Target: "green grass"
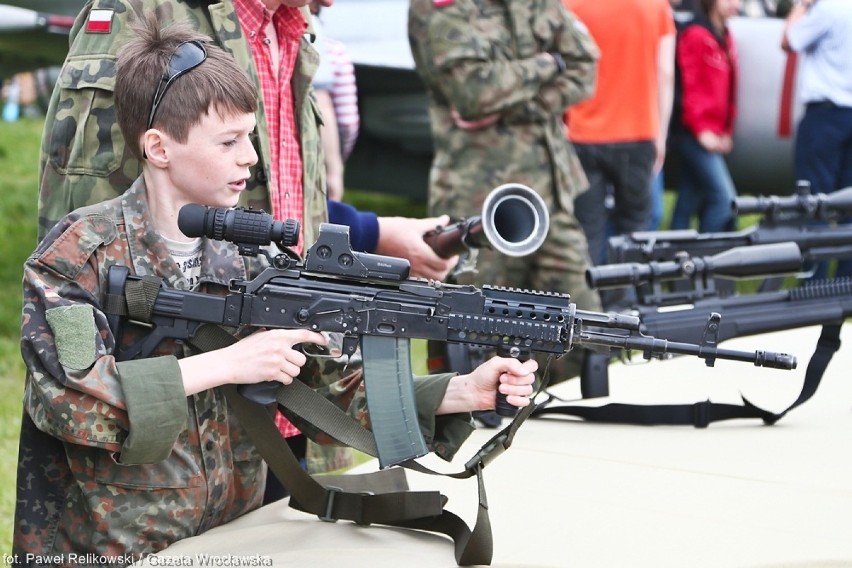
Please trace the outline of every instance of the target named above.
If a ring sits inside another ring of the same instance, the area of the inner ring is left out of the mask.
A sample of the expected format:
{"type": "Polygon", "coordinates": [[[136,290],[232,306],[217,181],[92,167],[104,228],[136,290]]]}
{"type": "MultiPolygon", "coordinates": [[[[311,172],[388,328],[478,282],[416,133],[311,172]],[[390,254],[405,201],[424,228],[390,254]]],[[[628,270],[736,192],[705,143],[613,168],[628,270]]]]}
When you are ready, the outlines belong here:
{"type": "Polygon", "coordinates": [[[24,367],[20,357],[21,286],[22,266],[36,242],[37,172],[42,121],[24,119],[14,123],[0,122],[0,219],[0,552],[11,552],[12,519],[14,513],[18,444],[20,425],[22,392],[24,380],[24,367]]]}

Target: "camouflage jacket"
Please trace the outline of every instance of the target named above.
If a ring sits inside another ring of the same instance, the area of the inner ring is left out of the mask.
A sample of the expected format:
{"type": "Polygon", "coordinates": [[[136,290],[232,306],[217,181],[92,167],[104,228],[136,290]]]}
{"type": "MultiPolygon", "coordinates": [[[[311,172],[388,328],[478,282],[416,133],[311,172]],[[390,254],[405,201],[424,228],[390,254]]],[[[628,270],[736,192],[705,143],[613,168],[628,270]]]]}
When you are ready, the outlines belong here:
{"type": "MultiPolygon", "coordinates": [[[[40,164],[39,219],[39,239],[43,237],[58,220],[76,208],[100,202],[118,195],[131,185],[140,172],[140,166],[127,149],[116,121],[113,103],[114,74],[117,51],[132,36],[128,24],[135,15],[155,11],[163,25],[176,21],[186,21],[232,54],[257,84],[257,76],[247,41],[244,37],[230,0],[89,0],[77,19],[71,33],[69,52],[52,95],[45,123],[40,164]],[[86,33],[85,26],[90,10],[112,10],[110,33],[86,33]]],[[[310,35],[306,34],[300,43],[292,84],[302,147],[304,199],[303,243],[314,243],[319,224],[327,219],[324,163],[319,142],[320,111],[311,88],[311,80],[319,63],[319,54],[310,44],[310,35]]],[[[258,163],[254,168],[241,205],[272,211],[267,182],[269,178],[269,145],[263,101],[258,93],[257,136],[258,163]]],[[[307,8],[303,11],[310,22],[307,8]]]]}
{"type": "Polygon", "coordinates": [[[412,0],[409,15],[409,39],[417,70],[429,92],[431,125],[436,151],[431,173],[430,205],[440,202],[445,206],[431,211],[466,216],[477,209],[446,210],[451,197],[463,200],[466,195],[480,195],[479,204],[490,189],[507,182],[524,183],[573,211],[568,202],[588,184],[567,138],[562,115],[566,107],[593,95],[599,52],[589,33],[558,0],[458,0],[440,3],[430,0],[412,0]],[[487,126],[468,131],[457,126],[451,116],[452,109],[469,122],[497,114],[500,119],[487,126]],[[542,53],[561,53],[567,68],[560,73],[556,63],[542,53]]]}
{"type": "MultiPolygon", "coordinates": [[[[20,447],[14,549],[19,554],[57,555],[65,552],[68,565],[74,565],[67,553],[121,555],[151,553],[240,516],[261,504],[267,469],[229,408],[222,389],[215,388],[186,397],[177,359],[190,354],[187,345],[166,339],[149,359],[115,361],[116,340],[101,306],[108,268],[117,264],[128,266],[132,274],[160,276],[171,288],[186,289],[189,285],[167,251],[167,245],[151,225],[144,183],[140,179],[122,196],[69,214],[48,234],[24,266],[24,294],[22,354],[28,370],[20,447]]],[[[448,376],[421,379],[417,383],[418,412],[426,440],[449,457],[470,431],[469,415],[449,415],[436,420],[433,414],[443,396],[448,376]]],[[[263,267],[261,260],[242,258],[232,244],[205,239],[198,291],[225,294],[230,279],[252,277],[263,267]]],[[[361,382],[359,376],[325,388],[340,406],[345,398],[348,411],[369,427],[361,382]]],[[[125,325],[121,346],[137,341],[141,329],[125,325]]],[[[323,375],[307,364],[304,378],[316,388],[313,377],[323,375]]],[[[240,338],[252,330],[238,329],[229,331],[240,338]]]]}

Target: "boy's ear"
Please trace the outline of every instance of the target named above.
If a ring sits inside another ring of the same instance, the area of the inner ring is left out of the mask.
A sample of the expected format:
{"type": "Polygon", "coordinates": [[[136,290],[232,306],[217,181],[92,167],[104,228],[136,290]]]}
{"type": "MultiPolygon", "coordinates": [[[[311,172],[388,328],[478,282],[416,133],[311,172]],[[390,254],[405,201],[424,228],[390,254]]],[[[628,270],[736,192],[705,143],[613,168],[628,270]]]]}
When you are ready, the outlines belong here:
{"type": "Polygon", "coordinates": [[[169,163],[168,158],[168,154],[166,150],[167,144],[166,135],[161,131],[152,128],[146,131],[142,136],[142,147],[148,163],[155,167],[162,168],[166,167],[169,163]]]}

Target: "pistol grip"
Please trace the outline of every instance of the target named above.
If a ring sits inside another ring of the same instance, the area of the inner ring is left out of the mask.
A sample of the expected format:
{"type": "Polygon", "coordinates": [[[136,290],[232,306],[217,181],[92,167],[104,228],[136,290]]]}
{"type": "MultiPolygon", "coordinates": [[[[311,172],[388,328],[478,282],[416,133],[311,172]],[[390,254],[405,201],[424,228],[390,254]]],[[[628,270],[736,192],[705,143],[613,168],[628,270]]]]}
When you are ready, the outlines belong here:
{"type": "Polygon", "coordinates": [[[495,411],[499,416],[513,418],[517,413],[518,408],[508,403],[506,395],[498,391],[496,397],[495,411]]]}

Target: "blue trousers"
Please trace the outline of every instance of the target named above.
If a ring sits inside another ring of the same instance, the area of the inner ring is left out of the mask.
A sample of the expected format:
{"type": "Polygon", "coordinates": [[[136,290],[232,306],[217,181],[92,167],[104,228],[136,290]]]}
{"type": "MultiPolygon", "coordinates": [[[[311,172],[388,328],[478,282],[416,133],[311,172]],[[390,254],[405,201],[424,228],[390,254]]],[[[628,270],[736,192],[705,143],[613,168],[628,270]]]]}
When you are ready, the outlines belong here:
{"type": "Polygon", "coordinates": [[[704,149],[693,135],[687,132],[681,132],[676,142],[680,158],[680,173],[677,185],[678,196],[672,218],[671,228],[677,230],[690,228],[692,217],[698,214],[699,222],[699,232],[716,232],[732,230],[734,225],[732,203],[736,196],[735,188],[723,156],[704,149]]]}
{"type": "Polygon", "coordinates": [[[664,215],[664,192],[665,190],[663,169],[653,177],[651,191],[651,217],[649,223],[648,230],[653,231],[659,231],[662,223],[664,215]]]}
{"type": "MultiPolygon", "coordinates": [[[[841,107],[825,102],[808,104],[803,117],[798,126],[796,134],[794,167],[797,180],[805,180],[810,182],[812,193],[829,193],[852,186],[852,107],[841,107]]],[[[836,276],[852,276],[852,260],[838,261],[836,276]]],[[[825,278],[827,274],[827,263],[819,263],[813,278],[825,278]]],[[[852,219],[845,219],[844,222],[851,223],[852,219]]]]}

